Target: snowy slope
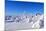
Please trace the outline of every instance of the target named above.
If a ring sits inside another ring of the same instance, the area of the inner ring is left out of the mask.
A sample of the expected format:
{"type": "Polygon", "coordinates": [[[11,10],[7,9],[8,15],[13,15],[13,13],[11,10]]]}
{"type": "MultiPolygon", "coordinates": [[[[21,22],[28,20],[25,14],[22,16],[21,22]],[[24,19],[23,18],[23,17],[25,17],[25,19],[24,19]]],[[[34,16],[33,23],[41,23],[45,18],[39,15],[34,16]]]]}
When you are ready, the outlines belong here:
{"type": "Polygon", "coordinates": [[[36,29],[43,28],[44,24],[44,21],[43,14],[39,15],[40,14],[36,15],[32,15],[34,16],[30,15],[26,15],[20,16],[16,16],[10,17],[13,19],[9,19],[13,22],[11,22],[7,20],[6,21],[6,25],[5,23],[6,27],[6,30],[13,30],[18,29],[16,30],[25,29],[33,29],[38,28],[36,29]]]}

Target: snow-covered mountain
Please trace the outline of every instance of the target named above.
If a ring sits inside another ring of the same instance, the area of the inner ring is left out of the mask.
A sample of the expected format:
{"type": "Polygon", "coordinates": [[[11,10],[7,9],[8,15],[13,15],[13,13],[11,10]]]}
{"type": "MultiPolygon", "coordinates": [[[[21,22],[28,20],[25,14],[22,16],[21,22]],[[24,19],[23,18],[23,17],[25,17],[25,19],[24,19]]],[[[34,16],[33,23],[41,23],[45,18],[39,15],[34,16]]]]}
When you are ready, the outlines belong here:
{"type": "Polygon", "coordinates": [[[41,14],[38,14],[34,15],[24,15],[12,16],[6,16],[5,20],[6,24],[5,23],[6,27],[6,31],[8,29],[25,29],[38,28],[43,28],[44,26],[44,15],[43,14],[39,15],[41,14]]]}

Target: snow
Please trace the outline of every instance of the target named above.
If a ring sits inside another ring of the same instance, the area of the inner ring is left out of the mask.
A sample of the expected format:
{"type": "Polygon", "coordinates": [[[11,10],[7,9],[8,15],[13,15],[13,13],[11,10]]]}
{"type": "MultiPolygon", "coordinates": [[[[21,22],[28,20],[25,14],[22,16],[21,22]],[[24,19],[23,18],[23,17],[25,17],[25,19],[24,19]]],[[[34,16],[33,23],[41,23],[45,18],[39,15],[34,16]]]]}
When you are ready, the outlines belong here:
{"type": "Polygon", "coordinates": [[[16,16],[10,17],[12,18],[8,21],[9,20],[5,20],[6,22],[5,27],[6,25],[6,29],[4,30],[10,30],[8,31],[12,30],[16,30],[27,29],[33,29],[37,28],[38,29],[43,27],[44,25],[44,19],[43,14],[39,15],[40,14],[36,15],[26,15],[20,16],[16,16]],[[8,22],[11,20],[13,22],[8,22]],[[42,27],[40,26],[43,25],[42,27]],[[33,17],[32,18],[32,16],[33,16],[33,17]]]}

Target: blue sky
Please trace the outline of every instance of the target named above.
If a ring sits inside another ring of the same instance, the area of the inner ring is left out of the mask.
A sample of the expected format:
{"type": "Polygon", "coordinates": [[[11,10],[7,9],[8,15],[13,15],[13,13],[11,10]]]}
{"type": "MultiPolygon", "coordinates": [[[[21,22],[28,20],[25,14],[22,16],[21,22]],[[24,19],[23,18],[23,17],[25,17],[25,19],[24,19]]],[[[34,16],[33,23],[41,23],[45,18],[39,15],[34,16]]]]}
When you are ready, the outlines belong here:
{"type": "Polygon", "coordinates": [[[39,13],[43,14],[44,12],[44,4],[42,3],[30,2],[26,2],[14,1],[7,1],[6,4],[6,8],[5,12],[6,10],[6,15],[13,15],[11,16],[21,14],[23,14],[25,10],[26,15],[27,14],[31,14],[29,13],[34,14],[39,13]]]}

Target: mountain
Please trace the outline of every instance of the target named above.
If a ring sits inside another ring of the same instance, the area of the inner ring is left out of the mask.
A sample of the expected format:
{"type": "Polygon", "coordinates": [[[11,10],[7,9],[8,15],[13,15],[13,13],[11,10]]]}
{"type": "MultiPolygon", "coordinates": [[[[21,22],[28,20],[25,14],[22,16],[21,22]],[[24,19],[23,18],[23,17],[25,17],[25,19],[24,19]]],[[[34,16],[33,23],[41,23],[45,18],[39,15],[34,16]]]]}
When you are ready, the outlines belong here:
{"type": "Polygon", "coordinates": [[[38,14],[36,15],[24,15],[12,16],[6,16],[5,18],[6,24],[5,24],[7,29],[12,29],[16,28],[17,29],[23,29],[30,28],[28,29],[35,28],[43,28],[44,26],[44,15],[42,14],[38,14]],[[13,22],[13,23],[12,24],[12,22],[13,22]],[[12,25],[12,26],[11,27],[11,25],[12,25]],[[10,28],[8,28],[8,27],[9,27],[10,28]],[[14,28],[13,28],[13,27],[14,27],[14,28]]]}

